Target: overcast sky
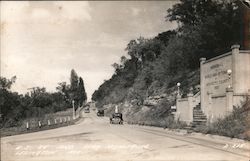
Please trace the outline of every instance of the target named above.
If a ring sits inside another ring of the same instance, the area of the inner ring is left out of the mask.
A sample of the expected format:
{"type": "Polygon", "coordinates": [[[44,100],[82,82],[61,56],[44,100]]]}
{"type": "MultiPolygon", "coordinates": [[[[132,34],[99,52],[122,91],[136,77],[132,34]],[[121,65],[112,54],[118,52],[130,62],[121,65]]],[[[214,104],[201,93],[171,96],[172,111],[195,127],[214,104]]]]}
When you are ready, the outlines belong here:
{"type": "Polygon", "coordinates": [[[175,3],[172,1],[158,1],[154,2],[146,1],[141,2],[137,1],[127,2],[116,1],[108,2],[103,1],[99,2],[75,1],[76,2],[62,1],[38,2],[34,1],[26,2],[9,2],[5,1],[1,3],[1,75],[8,78],[16,75],[17,79],[15,84],[11,90],[26,93],[28,88],[37,86],[42,87],[46,87],[47,91],[55,91],[58,82],[69,81],[70,73],[71,69],[75,69],[78,75],[82,77],[84,81],[89,100],[92,94],[103,82],[111,77],[114,71],[111,65],[115,62],[119,62],[121,56],[127,54],[124,50],[128,42],[132,39],[142,36],[148,38],[154,37],[160,32],[175,28],[176,24],[165,21],[166,11],[170,7],[175,3]]]}

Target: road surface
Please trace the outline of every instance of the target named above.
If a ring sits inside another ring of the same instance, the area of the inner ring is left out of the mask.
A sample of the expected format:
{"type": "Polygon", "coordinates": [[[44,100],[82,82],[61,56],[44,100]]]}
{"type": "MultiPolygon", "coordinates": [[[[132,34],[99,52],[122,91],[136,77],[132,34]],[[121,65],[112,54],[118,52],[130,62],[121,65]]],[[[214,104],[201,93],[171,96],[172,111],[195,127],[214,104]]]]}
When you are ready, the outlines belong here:
{"type": "Polygon", "coordinates": [[[1,138],[1,161],[83,161],[87,160],[102,161],[125,161],[146,160],[150,161],[185,160],[203,160],[216,161],[220,160],[233,161],[249,161],[249,142],[233,139],[222,138],[213,136],[206,136],[199,134],[187,134],[183,132],[173,132],[169,130],[160,128],[132,125],[113,125],[109,124],[109,119],[105,117],[97,117],[93,110],[91,113],[85,114],[83,118],[75,125],[55,129],[32,133],[13,136],[1,138]]]}

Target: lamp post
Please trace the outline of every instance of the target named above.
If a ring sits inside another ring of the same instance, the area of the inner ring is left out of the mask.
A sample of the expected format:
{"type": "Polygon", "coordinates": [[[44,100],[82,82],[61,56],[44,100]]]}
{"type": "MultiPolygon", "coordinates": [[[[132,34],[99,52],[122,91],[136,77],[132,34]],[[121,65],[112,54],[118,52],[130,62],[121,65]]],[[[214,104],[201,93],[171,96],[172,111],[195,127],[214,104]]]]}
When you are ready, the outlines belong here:
{"type": "Polygon", "coordinates": [[[177,84],[177,88],[178,92],[177,90],[177,96],[180,96],[180,87],[181,83],[178,82],[177,84]]]}
{"type": "Polygon", "coordinates": [[[228,89],[232,88],[231,83],[231,77],[232,71],[233,70],[229,69],[227,71],[229,82],[228,88],[230,88],[228,89]]]}
{"type": "Polygon", "coordinates": [[[74,102],[76,101],[72,100],[73,112],[73,119],[75,119],[75,111],[74,102]]]}

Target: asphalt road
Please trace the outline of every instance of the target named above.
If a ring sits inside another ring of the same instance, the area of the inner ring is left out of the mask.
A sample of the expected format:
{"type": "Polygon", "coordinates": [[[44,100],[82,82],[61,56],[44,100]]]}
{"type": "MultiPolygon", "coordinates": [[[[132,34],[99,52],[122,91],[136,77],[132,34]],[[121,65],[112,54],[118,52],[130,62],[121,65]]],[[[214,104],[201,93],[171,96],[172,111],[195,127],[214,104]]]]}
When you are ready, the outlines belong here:
{"type": "Polygon", "coordinates": [[[119,161],[150,160],[154,161],[181,160],[204,160],[215,161],[219,160],[234,161],[249,161],[250,155],[250,146],[249,142],[239,140],[213,136],[206,136],[199,134],[187,134],[183,131],[178,132],[174,132],[166,129],[133,125],[113,125],[109,124],[109,119],[105,117],[97,117],[93,111],[88,114],[82,114],[85,116],[75,125],[55,129],[32,133],[13,136],[1,138],[1,161],[79,161],[91,160],[98,161],[119,161]]]}

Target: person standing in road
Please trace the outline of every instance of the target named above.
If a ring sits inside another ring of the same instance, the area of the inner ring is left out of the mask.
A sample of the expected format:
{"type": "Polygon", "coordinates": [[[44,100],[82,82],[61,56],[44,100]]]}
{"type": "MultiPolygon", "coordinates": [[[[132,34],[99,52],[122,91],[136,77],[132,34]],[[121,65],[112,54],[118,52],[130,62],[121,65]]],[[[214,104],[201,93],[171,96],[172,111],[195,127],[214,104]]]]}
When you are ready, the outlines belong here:
{"type": "Polygon", "coordinates": [[[115,113],[118,113],[118,106],[116,104],[115,109],[115,113]]]}

